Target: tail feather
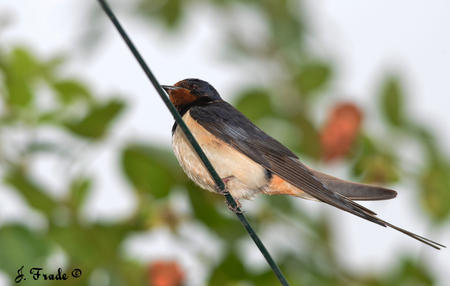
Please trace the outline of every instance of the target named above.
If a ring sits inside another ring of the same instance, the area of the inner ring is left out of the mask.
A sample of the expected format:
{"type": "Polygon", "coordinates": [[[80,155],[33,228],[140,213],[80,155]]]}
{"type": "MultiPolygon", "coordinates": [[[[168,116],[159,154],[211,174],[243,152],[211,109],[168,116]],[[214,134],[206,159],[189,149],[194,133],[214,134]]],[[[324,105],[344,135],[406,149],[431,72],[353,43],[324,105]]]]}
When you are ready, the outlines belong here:
{"type": "Polygon", "coordinates": [[[365,184],[357,183],[339,179],[335,177],[328,175],[312,169],[309,170],[314,174],[314,176],[321,181],[325,188],[329,190],[340,194],[352,200],[385,200],[394,198],[397,196],[397,192],[393,190],[377,186],[365,184]]]}
{"type": "Polygon", "coordinates": [[[271,164],[268,170],[274,173],[269,184],[269,194],[283,194],[303,197],[306,195],[362,218],[385,227],[389,227],[409,236],[427,245],[436,249],[440,249],[446,246],[391,224],[377,217],[375,213],[367,208],[353,201],[353,199],[376,200],[393,198],[397,193],[391,190],[373,186],[354,183],[344,181],[308,168],[297,159],[275,156],[269,157],[270,153],[267,157],[271,164]]]}
{"type": "Polygon", "coordinates": [[[379,219],[381,221],[387,226],[405,234],[417,240],[434,248],[439,250],[442,248],[446,248],[446,246],[419,235],[406,230],[389,223],[383,220],[379,219]]]}
{"type": "Polygon", "coordinates": [[[424,237],[404,229],[394,225],[382,219],[378,218],[374,212],[357,203],[352,201],[347,198],[343,199],[347,201],[352,203],[350,208],[340,208],[348,212],[358,216],[372,222],[385,227],[389,227],[409,236],[410,237],[417,240],[438,250],[442,249],[447,247],[444,245],[424,237]]]}
{"type": "Polygon", "coordinates": [[[439,250],[447,247],[444,245],[399,227],[377,217],[375,212],[353,201],[354,200],[382,200],[395,198],[398,193],[392,190],[376,186],[356,183],[339,179],[312,169],[308,169],[313,173],[315,177],[321,181],[325,188],[342,196],[343,201],[351,204],[346,207],[335,206],[377,224],[385,227],[389,227],[402,233],[427,245],[439,250]]]}

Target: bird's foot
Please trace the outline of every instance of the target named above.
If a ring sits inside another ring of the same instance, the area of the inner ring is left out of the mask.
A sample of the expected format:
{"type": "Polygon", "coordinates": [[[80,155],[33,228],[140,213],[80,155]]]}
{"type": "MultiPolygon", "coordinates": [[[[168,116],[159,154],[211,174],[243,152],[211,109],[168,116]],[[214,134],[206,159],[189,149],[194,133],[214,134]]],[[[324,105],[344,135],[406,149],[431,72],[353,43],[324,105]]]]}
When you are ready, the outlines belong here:
{"type": "MultiPolygon", "coordinates": [[[[242,213],[244,212],[240,209],[241,207],[240,201],[233,198],[235,201],[236,205],[234,206],[233,207],[227,198],[225,201],[226,203],[228,208],[233,212],[236,213],[242,213]]],[[[225,189],[223,190],[222,190],[217,187],[217,191],[221,194],[225,196],[228,195],[232,196],[227,189],[226,185],[227,185],[228,182],[234,178],[234,176],[228,176],[224,178],[221,178],[225,185],[225,189]]]]}
{"type": "Polygon", "coordinates": [[[232,176],[228,176],[224,178],[221,178],[225,185],[233,178],[235,177],[231,175],[232,176]]]}
{"type": "Polygon", "coordinates": [[[227,207],[233,212],[238,214],[242,214],[243,212],[243,210],[241,210],[241,202],[240,204],[239,200],[235,200],[236,204],[237,205],[233,206],[227,201],[229,200],[226,200],[227,207]]]}
{"type": "Polygon", "coordinates": [[[217,185],[216,188],[217,192],[223,195],[226,195],[224,194],[229,193],[227,189],[227,183],[234,177],[232,176],[228,176],[224,178],[221,178],[221,179],[225,185],[225,189],[224,190],[220,189],[217,185]]]}

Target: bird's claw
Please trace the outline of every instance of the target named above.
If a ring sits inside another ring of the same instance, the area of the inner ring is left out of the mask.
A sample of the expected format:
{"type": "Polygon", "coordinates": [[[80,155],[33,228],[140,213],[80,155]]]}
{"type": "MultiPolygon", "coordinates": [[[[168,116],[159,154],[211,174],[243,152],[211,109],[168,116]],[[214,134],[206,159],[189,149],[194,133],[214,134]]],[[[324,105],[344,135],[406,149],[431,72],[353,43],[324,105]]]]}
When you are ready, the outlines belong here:
{"type": "MultiPolygon", "coordinates": [[[[237,200],[235,200],[236,205],[234,206],[233,207],[227,198],[225,201],[227,205],[227,206],[232,212],[241,214],[244,212],[240,209],[241,207],[241,205],[239,201],[237,200]]],[[[227,183],[233,178],[233,176],[229,176],[221,179],[223,181],[225,185],[225,189],[223,189],[223,190],[218,187],[216,187],[218,193],[219,193],[225,196],[229,195],[232,196],[226,188],[227,183]]]]}
{"type": "Polygon", "coordinates": [[[237,200],[235,200],[236,204],[237,205],[233,206],[227,201],[229,200],[226,200],[227,207],[233,212],[237,214],[242,214],[243,212],[243,210],[241,210],[241,205],[239,201],[237,200]]]}
{"type": "Polygon", "coordinates": [[[216,184],[216,191],[221,194],[223,195],[227,195],[225,194],[230,193],[226,190],[226,186],[229,181],[234,177],[232,176],[228,176],[224,178],[221,178],[222,182],[223,180],[224,185],[225,185],[223,190],[218,186],[216,184]]]}

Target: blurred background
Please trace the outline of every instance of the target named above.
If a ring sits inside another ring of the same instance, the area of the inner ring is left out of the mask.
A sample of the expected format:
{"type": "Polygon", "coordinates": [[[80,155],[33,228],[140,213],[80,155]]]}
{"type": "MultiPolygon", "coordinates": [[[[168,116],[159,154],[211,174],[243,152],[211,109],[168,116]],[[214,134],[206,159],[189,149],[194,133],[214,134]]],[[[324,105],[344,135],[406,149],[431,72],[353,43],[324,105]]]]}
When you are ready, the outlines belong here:
{"type": "MultiPolygon", "coordinates": [[[[82,269],[82,277],[61,282],[65,285],[150,285],[154,286],[199,285],[279,285],[275,277],[237,219],[227,208],[223,197],[200,190],[186,179],[170,149],[172,118],[120,38],[95,1],[63,1],[3,0],[0,4],[0,268],[0,285],[14,285],[18,268],[43,267],[46,272],[55,273],[59,266],[67,273],[76,268],[82,269]]],[[[136,0],[109,2],[162,84],[172,84],[184,78],[195,77],[209,81],[223,96],[264,130],[296,152],[307,164],[342,178],[385,185],[398,191],[396,200],[363,203],[386,220],[446,245],[450,244],[449,218],[450,206],[450,101],[448,79],[450,72],[449,8],[448,1],[398,1],[264,0],[260,1],[136,0]]],[[[255,198],[242,204],[247,216],[292,285],[448,285],[449,250],[437,251],[392,230],[383,228],[323,204],[280,196],[255,198]]],[[[21,285],[53,285],[58,282],[28,280],[21,285]]]]}

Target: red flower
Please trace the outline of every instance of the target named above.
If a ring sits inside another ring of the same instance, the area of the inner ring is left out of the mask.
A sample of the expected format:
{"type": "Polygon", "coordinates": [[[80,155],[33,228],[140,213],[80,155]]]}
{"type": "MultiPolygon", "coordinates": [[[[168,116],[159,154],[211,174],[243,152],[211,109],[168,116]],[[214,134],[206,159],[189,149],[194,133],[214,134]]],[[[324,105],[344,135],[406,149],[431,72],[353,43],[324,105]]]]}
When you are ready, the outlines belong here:
{"type": "Polygon", "coordinates": [[[340,103],[333,108],[327,121],[320,133],[321,140],[322,154],[325,161],[328,161],[345,156],[349,151],[358,133],[362,119],[362,113],[358,107],[351,103],[340,103]]]}
{"type": "Polygon", "coordinates": [[[150,264],[149,269],[149,285],[154,286],[179,286],[183,285],[185,277],[184,273],[178,263],[174,261],[155,261],[150,264]]]}

